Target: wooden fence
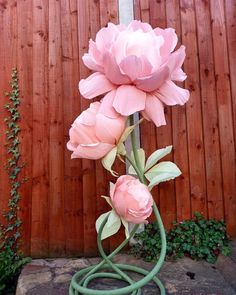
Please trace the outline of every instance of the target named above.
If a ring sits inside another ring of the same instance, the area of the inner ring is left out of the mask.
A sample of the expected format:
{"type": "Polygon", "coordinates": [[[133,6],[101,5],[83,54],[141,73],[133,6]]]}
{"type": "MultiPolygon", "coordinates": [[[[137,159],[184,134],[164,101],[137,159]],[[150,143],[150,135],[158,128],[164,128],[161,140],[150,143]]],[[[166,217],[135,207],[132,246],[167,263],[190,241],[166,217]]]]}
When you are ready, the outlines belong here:
{"type": "MultiPolygon", "coordinates": [[[[81,61],[81,56],[87,51],[89,38],[94,38],[97,31],[110,21],[118,24],[118,5],[116,0],[49,0],[12,0],[6,1],[0,0],[0,93],[1,97],[0,116],[1,135],[0,140],[0,202],[1,210],[6,207],[9,196],[9,185],[3,165],[6,160],[6,155],[3,120],[6,115],[3,107],[5,100],[3,93],[10,89],[8,84],[12,67],[17,66],[19,73],[21,96],[21,149],[22,159],[26,164],[23,174],[29,178],[21,190],[20,216],[22,220],[23,250],[34,257],[76,255],[92,255],[96,253],[96,237],[94,225],[97,216],[107,209],[105,203],[99,196],[107,192],[108,181],[112,179],[103,169],[100,163],[87,160],[70,160],[70,154],[65,147],[68,137],[68,130],[75,117],[88,106],[89,102],[79,96],[77,86],[80,79],[90,74],[81,61]]],[[[185,107],[176,106],[171,108],[166,108],[167,125],[157,129],[146,121],[141,128],[141,139],[148,154],[157,149],[173,143],[174,151],[170,157],[181,169],[184,174],[176,180],[161,185],[154,192],[165,224],[168,228],[174,220],[180,221],[190,217],[196,210],[208,217],[225,218],[230,234],[236,236],[236,181],[235,177],[236,97],[236,2],[232,0],[158,0],[134,0],[135,18],[148,22],[153,26],[174,27],[182,43],[187,46],[187,57],[183,68],[188,76],[185,86],[191,91],[191,98],[185,107]]],[[[105,241],[105,248],[112,248],[123,238],[121,234],[109,241],[105,241]]],[[[124,174],[124,167],[118,162],[115,167],[124,174]]]]}

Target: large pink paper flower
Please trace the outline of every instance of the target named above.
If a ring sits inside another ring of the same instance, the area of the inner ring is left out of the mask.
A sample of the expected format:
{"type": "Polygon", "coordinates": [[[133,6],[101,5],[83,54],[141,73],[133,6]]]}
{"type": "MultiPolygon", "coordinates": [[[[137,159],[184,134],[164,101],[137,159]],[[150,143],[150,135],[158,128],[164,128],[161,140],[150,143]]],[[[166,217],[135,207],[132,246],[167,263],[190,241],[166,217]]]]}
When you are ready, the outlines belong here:
{"type": "Polygon", "coordinates": [[[82,79],[79,84],[79,88],[82,95],[86,98],[90,99],[102,94],[108,93],[102,101],[103,113],[109,116],[113,108],[119,113],[125,116],[131,115],[139,110],[146,119],[151,120],[158,126],[165,124],[165,119],[163,107],[163,103],[167,105],[174,105],[178,104],[183,105],[189,98],[189,91],[179,87],[172,81],[184,81],[186,76],[181,67],[185,58],[185,47],[181,46],[177,51],[173,51],[177,43],[177,37],[174,30],[170,28],[164,29],[157,28],[153,30],[149,24],[138,21],[132,21],[128,26],[120,25],[115,25],[109,22],[108,27],[102,29],[97,33],[95,42],[90,39],[89,52],[83,56],[83,61],[86,66],[95,72],[86,79],[82,79]]]}
{"type": "Polygon", "coordinates": [[[67,145],[68,149],[73,152],[71,158],[85,158],[95,160],[99,159],[103,157],[116,146],[125,128],[125,122],[126,118],[117,113],[113,113],[112,118],[106,116],[100,112],[100,102],[91,103],[89,108],[81,113],[74,122],[69,132],[70,139],[67,145]]]}
{"type": "Polygon", "coordinates": [[[113,206],[118,215],[125,219],[126,221],[131,222],[137,224],[143,223],[147,223],[147,218],[151,215],[153,202],[152,196],[147,187],[143,184],[137,179],[131,176],[127,175],[123,175],[118,178],[114,186],[110,192],[112,203],[113,206]]]}

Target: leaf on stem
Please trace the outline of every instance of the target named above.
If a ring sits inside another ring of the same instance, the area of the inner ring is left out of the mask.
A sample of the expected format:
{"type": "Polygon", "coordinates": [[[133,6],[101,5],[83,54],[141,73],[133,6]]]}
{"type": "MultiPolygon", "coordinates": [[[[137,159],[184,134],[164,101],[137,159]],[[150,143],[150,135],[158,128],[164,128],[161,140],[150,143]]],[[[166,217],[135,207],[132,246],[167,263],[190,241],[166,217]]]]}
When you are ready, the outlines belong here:
{"type": "Polygon", "coordinates": [[[157,150],[151,154],[147,160],[145,168],[145,172],[147,171],[153,166],[162,158],[171,152],[172,148],[172,146],[167,146],[167,147],[160,149],[157,150]]]}
{"type": "Polygon", "coordinates": [[[150,190],[151,189],[156,185],[157,185],[161,182],[167,181],[175,178],[181,174],[181,172],[179,168],[178,168],[176,164],[166,161],[168,162],[162,162],[156,165],[147,172],[146,171],[145,176],[150,182],[148,186],[150,190]]]}
{"type": "Polygon", "coordinates": [[[105,213],[101,215],[100,216],[97,220],[96,223],[96,229],[98,233],[101,226],[105,219],[107,219],[107,221],[104,227],[103,228],[101,236],[101,240],[105,239],[117,233],[120,228],[121,224],[121,222],[120,217],[116,214],[115,210],[111,210],[111,211],[105,213]]]}

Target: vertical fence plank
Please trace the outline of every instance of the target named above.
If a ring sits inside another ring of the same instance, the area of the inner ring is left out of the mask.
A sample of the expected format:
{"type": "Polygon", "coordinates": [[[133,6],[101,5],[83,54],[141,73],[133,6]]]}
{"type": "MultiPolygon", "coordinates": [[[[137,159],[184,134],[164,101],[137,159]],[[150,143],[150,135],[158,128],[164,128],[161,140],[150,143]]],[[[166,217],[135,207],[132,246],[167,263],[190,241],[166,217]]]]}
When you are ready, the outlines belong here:
{"type": "Polygon", "coordinates": [[[33,180],[32,189],[32,222],[31,245],[31,252],[32,256],[48,256],[49,232],[49,150],[49,143],[48,100],[48,5],[47,1],[37,0],[33,2],[33,70],[34,68],[33,83],[33,137],[32,144],[33,148],[32,155],[32,176],[33,180]]]}
{"type": "MultiPolygon", "coordinates": [[[[176,209],[175,190],[174,183],[173,181],[167,182],[159,184],[159,199],[160,197],[159,205],[163,220],[166,227],[170,229],[172,222],[176,220],[176,209]]],[[[166,125],[156,128],[156,133],[157,147],[162,148],[172,144],[172,113],[171,107],[165,106],[166,125]]],[[[166,1],[162,1],[158,2],[152,0],[149,1],[150,5],[150,23],[154,29],[156,27],[166,28],[167,23],[166,18],[166,1]]],[[[173,161],[173,153],[165,157],[165,160],[173,161]]]]}
{"type": "Polygon", "coordinates": [[[233,113],[234,133],[234,139],[236,142],[236,23],[236,2],[233,0],[225,0],[225,16],[226,20],[227,36],[227,43],[229,63],[230,75],[231,86],[232,106],[233,113]]]}
{"type": "Polygon", "coordinates": [[[80,112],[80,101],[78,91],[79,71],[78,48],[78,41],[77,0],[61,0],[61,20],[62,42],[62,54],[63,76],[64,116],[64,127],[65,171],[65,221],[64,225],[66,230],[66,253],[69,255],[83,255],[83,204],[82,185],[81,160],[77,159],[71,159],[71,153],[66,148],[66,144],[69,139],[69,129],[71,125],[80,112]]]}
{"type": "MultiPolygon", "coordinates": [[[[3,120],[10,115],[8,113],[3,106],[10,101],[5,97],[5,93],[11,90],[9,83],[11,76],[12,70],[17,64],[17,3],[12,0],[11,1],[5,2],[0,5],[0,15],[1,19],[0,21],[1,43],[0,47],[1,51],[0,53],[1,69],[0,74],[1,72],[0,95],[1,99],[0,108],[0,123],[2,136],[0,136],[0,143],[1,145],[0,150],[1,154],[0,158],[1,162],[1,171],[0,175],[1,179],[0,192],[1,202],[0,204],[1,208],[1,212],[5,212],[8,207],[8,201],[10,197],[10,185],[9,178],[6,171],[4,167],[6,163],[9,156],[7,152],[5,131],[6,129],[6,124],[3,120]]],[[[5,222],[5,219],[1,215],[0,220],[1,221],[5,222]]]]}
{"type": "MultiPolygon", "coordinates": [[[[83,203],[84,225],[84,255],[90,255],[96,252],[96,233],[94,225],[96,220],[96,180],[95,165],[94,161],[84,159],[82,162],[83,184],[83,203]]],[[[90,38],[90,26],[89,5],[89,1],[84,1],[78,0],[78,33],[79,53],[80,65],[79,69],[80,73],[80,79],[85,78],[91,73],[83,64],[81,60],[83,55],[88,49],[88,42],[90,38]]],[[[81,98],[81,111],[86,109],[89,105],[91,101],[81,98]]]]}
{"type": "MultiPolygon", "coordinates": [[[[177,220],[180,221],[190,218],[191,214],[190,192],[189,183],[189,174],[188,151],[187,135],[186,116],[186,106],[177,106],[172,108],[172,125],[173,147],[173,159],[176,164],[180,169],[182,173],[180,177],[175,180],[175,188],[176,208],[176,212],[177,220]]],[[[182,44],[181,40],[182,36],[181,32],[179,0],[166,0],[166,7],[167,27],[171,27],[175,29],[179,40],[176,49],[182,44]]],[[[179,83],[182,88],[184,83],[179,83]]]]}
{"type": "Polygon", "coordinates": [[[226,34],[224,6],[224,2],[220,0],[210,1],[211,10],[213,39],[214,57],[216,81],[216,86],[218,109],[221,152],[223,183],[224,194],[225,218],[228,225],[229,234],[236,234],[236,221],[235,214],[236,210],[235,187],[236,180],[235,154],[235,149],[233,129],[232,107],[229,74],[228,58],[226,34]]]}
{"type": "Polygon", "coordinates": [[[195,5],[196,9],[197,30],[199,57],[200,72],[201,90],[202,108],[204,135],[204,145],[205,153],[206,173],[208,212],[209,217],[212,218],[222,219],[224,215],[223,201],[222,180],[221,172],[220,151],[219,140],[218,119],[216,99],[214,69],[213,52],[212,43],[211,26],[209,6],[209,2],[201,0],[197,0],[195,5]]]}
{"type": "Polygon", "coordinates": [[[187,56],[184,65],[185,72],[187,73],[188,78],[185,83],[186,88],[190,90],[191,94],[190,99],[186,106],[187,114],[187,123],[188,141],[189,157],[190,179],[190,189],[192,210],[192,214],[197,211],[207,216],[206,195],[206,182],[205,173],[204,150],[202,123],[201,102],[200,98],[198,54],[196,35],[196,29],[194,5],[194,1],[181,0],[180,3],[182,31],[182,41],[187,49],[187,56]]]}
{"type": "Polygon", "coordinates": [[[60,2],[55,0],[49,1],[49,32],[48,36],[49,54],[48,58],[49,68],[49,95],[49,142],[49,205],[50,216],[49,225],[49,252],[54,256],[61,256],[65,255],[65,238],[64,215],[64,146],[63,113],[63,101],[62,64],[61,39],[61,25],[60,2]]]}
{"type": "Polygon", "coordinates": [[[21,196],[19,217],[23,222],[21,229],[22,235],[22,249],[25,255],[30,255],[31,224],[31,207],[32,201],[31,197],[32,189],[32,168],[31,164],[32,154],[32,103],[33,86],[32,79],[33,74],[32,61],[32,39],[33,35],[32,28],[32,2],[28,0],[26,1],[18,1],[17,6],[18,32],[17,69],[18,67],[19,80],[20,96],[21,100],[20,111],[21,118],[20,123],[21,128],[20,137],[21,144],[20,147],[21,158],[24,164],[21,174],[22,178],[26,178],[27,180],[21,188],[20,193],[21,196]]]}

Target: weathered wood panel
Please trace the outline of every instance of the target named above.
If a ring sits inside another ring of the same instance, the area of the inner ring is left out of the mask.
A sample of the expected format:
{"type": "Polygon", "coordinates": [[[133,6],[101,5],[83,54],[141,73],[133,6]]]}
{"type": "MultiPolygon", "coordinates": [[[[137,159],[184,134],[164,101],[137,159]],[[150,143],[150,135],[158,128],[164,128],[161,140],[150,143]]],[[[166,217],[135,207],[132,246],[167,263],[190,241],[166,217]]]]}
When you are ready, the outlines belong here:
{"type": "MultiPolygon", "coordinates": [[[[21,209],[19,214],[23,221],[22,232],[24,252],[36,257],[48,256],[83,255],[94,255],[97,249],[94,223],[97,216],[109,208],[99,196],[107,193],[109,180],[115,180],[103,170],[101,163],[85,160],[70,160],[70,153],[65,147],[68,140],[68,131],[73,120],[89,105],[89,101],[82,98],[78,92],[78,81],[91,73],[82,63],[81,58],[88,48],[88,40],[94,37],[99,28],[106,25],[110,21],[118,24],[118,4],[116,0],[87,1],[79,0],[44,1],[40,0],[0,1],[0,90],[1,96],[0,125],[3,136],[5,127],[3,121],[6,114],[3,108],[5,101],[3,93],[9,90],[8,82],[10,78],[11,70],[14,66],[18,67],[22,102],[21,107],[21,147],[22,159],[26,164],[23,174],[28,180],[21,190],[21,209]]],[[[165,159],[174,160],[184,173],[174,182],[162,184],[154,193],[166,226],[170,227],[172,221],[187,219],[197,210],[208,217],[225,218],[230,234],[236,235],[236,181],[235,177],[236,93],[236,53],[235,1],[172,0],[134,0],[135,17],[154,26],[175,28],[179,38],[178,46],[183,43],[187,49],[187,57],[184,66],[188,78],[184,85],[191,91],[191,98],[186,106],[165,107],[168,126],[156,128],[149,122],[143,122],[141,129],[141,140],[148,156],[156,149],[173,144],[173,154],[165,159]]],[[[0,188],[1,210],[6,208],[9,190],[6,174],[2,166],[0,170],[1,183],[0,188]]],[[[113,249],[123,237],[123,232],[104,243],[105,249],[113,249]]],[[[6,158],[5,138],[0,136],[0,160],[3,164],[6,158]]],[[[115,167],[122,174],[126,170],[118,160],[115,167]]]]}

